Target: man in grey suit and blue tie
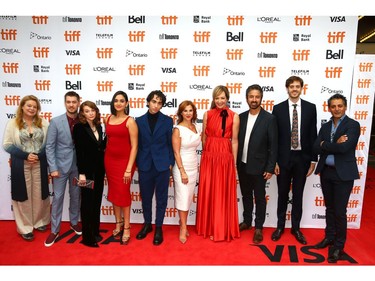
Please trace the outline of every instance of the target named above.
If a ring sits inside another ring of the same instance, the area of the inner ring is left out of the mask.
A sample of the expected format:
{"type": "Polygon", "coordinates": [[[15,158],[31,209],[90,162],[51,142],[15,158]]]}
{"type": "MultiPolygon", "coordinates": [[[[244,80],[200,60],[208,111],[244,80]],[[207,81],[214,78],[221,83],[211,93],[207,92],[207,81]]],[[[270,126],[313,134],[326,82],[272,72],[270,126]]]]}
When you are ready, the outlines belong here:
{"type": "Polygon", "coordinates": [[[69,182],[69,188],[70,202],[69,207],[70,227],[76,234],[81,235],[82,231],[78,223],[79,219],[80,201],[80,191],[79,187],[73,184],[73,179],[78,176],[78,171],[76,163],[76,156],[74,143],[72,137],[73,126],[78,122],[78,110],[80,103],[80,97],[75,91],[70,91],[65,94],[64,98],[66,113],[56,117],[51,120],[47,133],[46,148],[46,152],[49,169],[53,182],[53,196],[51,212],[51,232],[44,243],[46,247],[52,246],[56,240],[59,234],[61,224],[64,202],[64,198],[67,182],[69,182]]]}

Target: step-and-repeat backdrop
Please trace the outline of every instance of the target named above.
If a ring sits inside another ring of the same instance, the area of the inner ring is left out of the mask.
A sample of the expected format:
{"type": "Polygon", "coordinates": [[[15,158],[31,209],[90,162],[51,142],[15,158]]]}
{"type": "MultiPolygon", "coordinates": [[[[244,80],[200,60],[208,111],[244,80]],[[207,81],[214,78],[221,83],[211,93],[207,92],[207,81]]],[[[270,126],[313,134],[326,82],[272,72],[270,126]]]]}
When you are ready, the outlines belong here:
{"type": "MultiPolygon", "coordinates": [[[[288,98],[284,82],[290,75],[299,75],[305,82],[301,98],[316,104],[318,112],[318,127],[331,117],[327,107],[327,100],[333,93],[342,93],[351,101],[349,115],[361,122],[363,131],[358,146],[358,162],[362,178],[356,182],[348,207],[349,228],[359,228],[360,224],[372,115],[373,79],[364,75],[373,73],[373,60],[355,60],[357,17],[340,15],[328,16],[297,15],[280,17],[235,15],[212,16],[208,14],[197,14],[192,16],[159,15],[155,16],[135,15],[113,16],[109,15],[87,16],[0,16],[1,111],[0,128],[2,133],[8,120],[14,117],[17,106],[24,95],[33,94],[39,97],[42,107],[41,116],[48,120],[65,112],[63,95],[70,90],[76,90],[84,100],[94,101],[98,106],[103,117],[109,115],[111,97],[118,90],[126,91],[130,99],[130,114],[135,118],[147,112],[146,97],[152,90],[159,89],[167,95],[167,102],[162,111],[176,120],[176,111],[180,102],[187,99],[192,100],[198,108],[198,123],[202,123],[203,113],[209,109],[213,88],[218,84],[226,85],[231,92],[230,105],[233,110],[240,113],[248,109],[245,97],[245,89],[252,84],[260,84],[264,91],[263,108],[271,113],[274,105],[288,98]]],[[[306,227],[323,228],[325,224],[325,208],[318,175],[312,175],[307,180],[304,197],[304,211],[301,226],[306,227]]],[[[0,155],[0,219],[13,219],[10,191],[9,155],[2,149],[0,155]]],[[[275,175],[267,184],[267,214],[265,226],[276,226],[277,190],[275,175]]],[[[143,223],[137,172],[132,181],[131,221],[143,223]]],[[[165,224],[178,224],[178,216],[174,204],[174,189],[172,179],[169,188],[169,196],[165,224]]],[[[102,205],[102,222],[114,222],[112,204],[107,201],[107,183],[105,183],[102,205]]],[[[189,214],[188,224],[195,224],[195,214],[199,182],[189,214]]],[[[238,186],[238,202],[240,221],[243,209],[240,190],[238,186]]],[[[68,194],[67,192],[63,219],[68,220],[68,194]]],[[[199,159],[201,152],[200,146],[197,153],[199,159]]]]}

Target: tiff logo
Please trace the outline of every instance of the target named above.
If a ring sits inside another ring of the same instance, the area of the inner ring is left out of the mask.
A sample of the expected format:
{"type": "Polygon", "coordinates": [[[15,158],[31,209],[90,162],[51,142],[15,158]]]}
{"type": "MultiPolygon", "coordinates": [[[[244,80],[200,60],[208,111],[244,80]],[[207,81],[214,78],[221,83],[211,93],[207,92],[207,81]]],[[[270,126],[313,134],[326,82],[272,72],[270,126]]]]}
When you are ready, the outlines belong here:
{"type": "Polygon", "coordinates": [[[113,48],[97,48],[96,54],[97,52],[97,58],[100,59],[111,59],[113,51],[113,48]]]}
{"type": "Polygon", "coordinates": [[[98,92],[111,92],[113,87],[113,81],[98,81],[97,84],[97,88],[98,92]]]}
{"type": "Polygon", "coordinates": [[[35,80],[34,84],[35,86],[35,90],[38,91],[49,91],[50,89],[51,81],[49,80],[35,80]]]}
{"type": "Polygon", "coordinates": [[[178,17],[176,16],[161,16],[161,23],[164,25],[176,25],[177,23],[177,21],[178,17]]]}
{"type": "Polygon", "coordinates": [[[244,49],[227,49],[226,54],[227,60],[242,60],[243,50],[244,49]]]}
{"type": "Polygon", "coordinates": [[[176,59],[177,54],[178,50],[177,48],[162,48],[160,54],[161,52],[161,58],[164,59],[176,59]]]}
{"type": "Polygon", "coordinates": [[[311,50],[294,50],[292,54],[294,62],[295,61],[307,61],[309,59],[310,51],[311,50]]]}
{"type": "Polygon", "coordinates": [[[273,78],[275,74],[276,70],[276,67],[260,67],[258,71],[259,73],[259,77],[264,78],[273,78]]]}
{"type": "Polygon", "coordinates": [[[145,67],[145,65],[129,65],[128,69],[129,71],[129,75],[133,76],[135,75],[139,76],[137,75],[144,75],[145,67]]]}
{"type": "Polygon", "coordinates": [[[276,39],[278,34],[277,32],[261,32],[260,37],[260,42],[263,44],[271,44],[276,43],[276,39]]]}
{"type": "Polygon", "coordinates": [[[145,31],[129,31],[128,35],[129,41],[130,42],[143,42],[144,40],[145,35],[145,31]]]}
{"type": "Polygon", "coordinates": [[[241,92],[242,88],[242,83],[227,83],[226,86],[228,89],[230,93],[235,94],[239,94],[241,92]]]}
{"type": "Polygon", "coordinates": [[[1,39],[4,40],[16,40],[17,34],[17,30],[15,29],[1,29],[0,35],[1,33],[1,39]]]}
{"type": "Polygon", "coordinates": [[[329,43],[343,43],[344,39],[346,35],[346,32],[329,32],[327,36],[328,42],[329,43]]]}
{"type": "Polygon", "coordinates": [[[111,16],[96,16],[96,21],[97,25],[111,25],[112,23],[112,21],[113,17],[111,16]]]}
{"type": "Polygon", "coordinates": [[[359,65],[359,71],[362,72],[372,72],[373,63],[372,62],[368,62],[364,63],[362,61],[359,65]]]}
{"type": "Polygon", "coordinates": [[[211,32],[209,31],[195,31],[193,35],[193,38],[194,42],[207,42],[208,44],[211,34],[211,32]]]}
{"type": "Polygon", "coordinates": [[[64,34],[64,38],[66,42],[78,42],[80,41],[81,31],[77,31],[75,30],[73,31],[65,31],[64,34]]]}
{"type": "Polygon", "coordinates": [[[296,27],[297,26],[310,26],[312,18],[311,16],[296,16],[294,19],[296,27]]]}
{"type": "Polygon", "coordinates": [[[228,16],[227,19],[227,23],[229,26],[236,25],[234,26],[243,25],[244,19],[244,17],[242,16],[228,16]]]}
{"type": "Polygon", "coordinates": [[[44,25],[48,23],[48,16],[33,16],[31,17],[32,19],[32,24],[42,24],[44,25]]]}
{"type": "Polygon", "coordinates": [[[3,66],[3,72],[7,74],[10,73],[18,73],[19,65],[19,63],[9,63],[3,62],[2,68],[3,66]]]}
{"type": "Polygon", "coordinates": [[[162,82],[160,86],[162,92],[176,92],[177,88],[177,82],[162,82]]]}
{"type": "Polygon", "coordinates": [[[210,70],[210,66],[198,66],[194,65],[193,71],[193,75],[196,76],[208,76],[210,70]]]}
{"type": "Polygon", "coordinates": [[[67,75],[80,75],[81,68],[81,64],[66,64],[65,69],[67,75]]]}
{"type": "Polygon", "coordinates": [[[326,67],[325,72],[325,77],[328,78],[340,78],[341,76],[342,71],[342,67],[326,67]]]}

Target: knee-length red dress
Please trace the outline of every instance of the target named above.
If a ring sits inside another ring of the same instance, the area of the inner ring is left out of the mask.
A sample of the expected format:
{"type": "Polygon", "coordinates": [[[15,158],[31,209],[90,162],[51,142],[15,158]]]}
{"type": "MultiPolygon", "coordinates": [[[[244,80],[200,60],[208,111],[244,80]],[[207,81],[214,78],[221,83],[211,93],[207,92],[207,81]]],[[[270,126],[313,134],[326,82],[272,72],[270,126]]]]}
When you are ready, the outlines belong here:
{"type": "MultiPolygon", "coordinates": [[[[124,183],[123,177],[130,157],[131,146],[129,130],[126,126],[127,122],[130,117],[127,118],[120,124],[113,125],[109,124],[110,116],[106,125],[107,144],[105,152],[104,162],[106,171],[106,175],[108,183],[108,195],[107,199],[115,205],[117,206],[126,207],[131,205],[130,186],[131,183],[124,183]]],[[[135,164],[132,169],[131,177],[132,179],[135,169],[135,164]]]]}

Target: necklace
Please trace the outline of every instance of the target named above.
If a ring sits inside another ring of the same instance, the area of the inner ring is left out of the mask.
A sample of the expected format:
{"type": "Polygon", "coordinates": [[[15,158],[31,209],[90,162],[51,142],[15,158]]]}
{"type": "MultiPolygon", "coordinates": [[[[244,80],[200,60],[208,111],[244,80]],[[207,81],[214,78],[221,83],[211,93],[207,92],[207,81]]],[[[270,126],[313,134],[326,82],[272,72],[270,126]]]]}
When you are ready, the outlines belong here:
{"type": "Polygon", "coordinates": [[[91,129],[94,133],[98,131],[97,130],[96,127],[92,127],[90,126],[91,129]]]}

